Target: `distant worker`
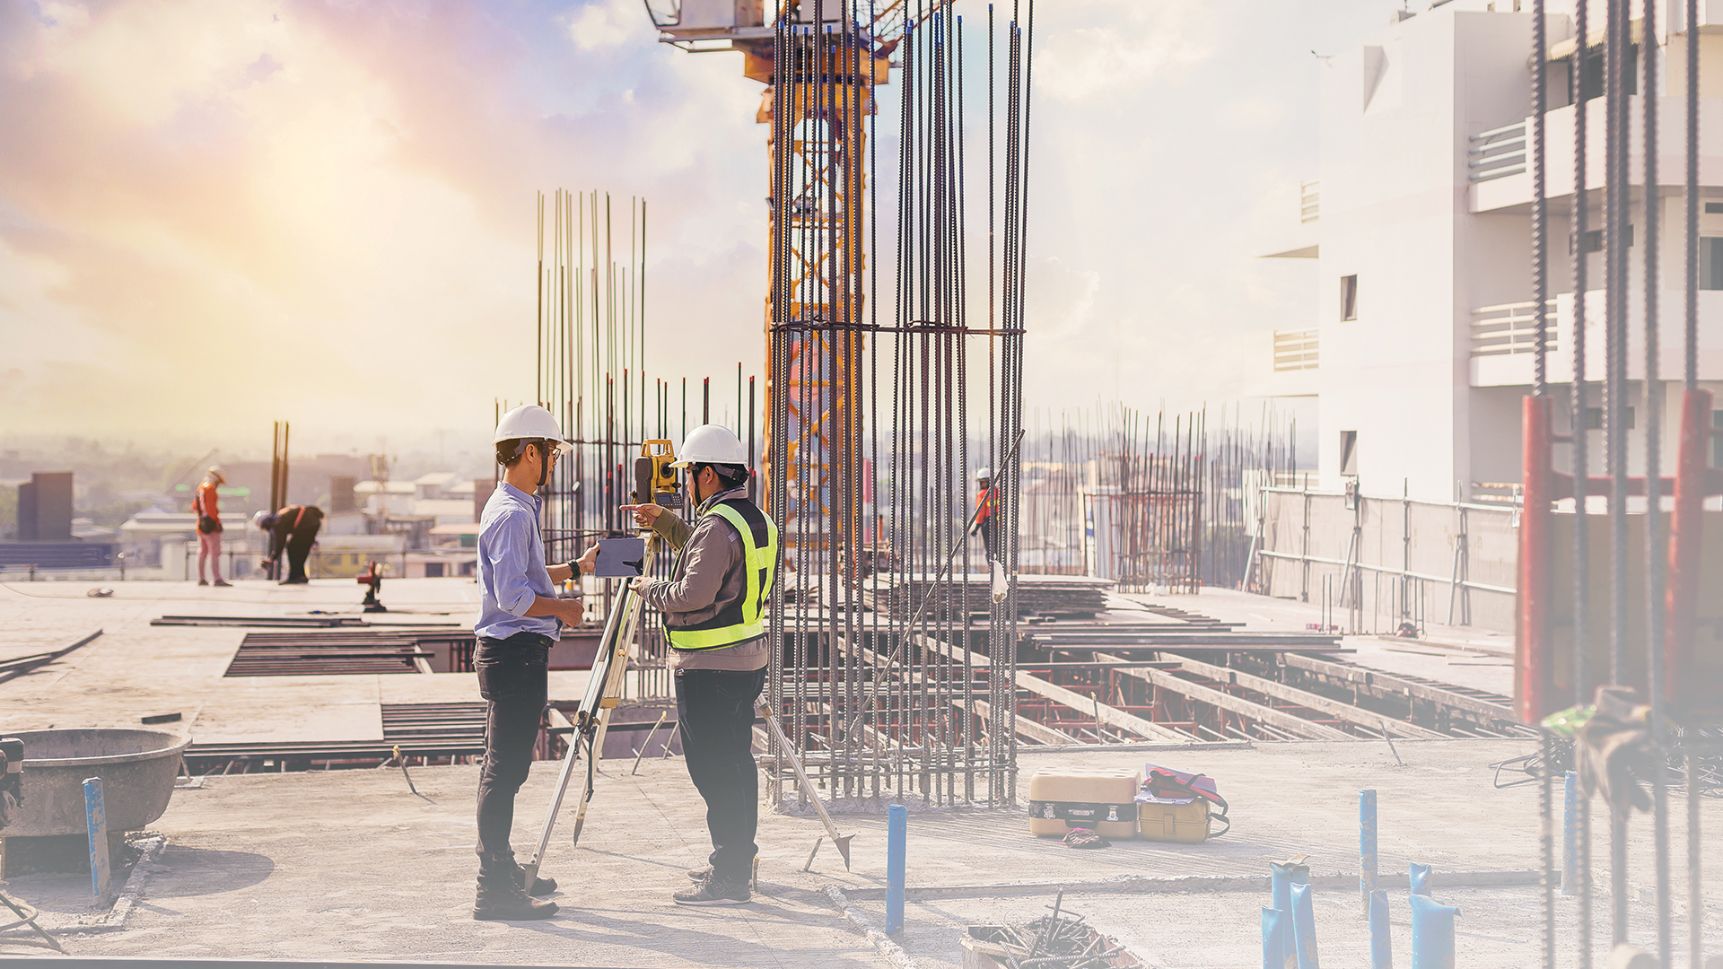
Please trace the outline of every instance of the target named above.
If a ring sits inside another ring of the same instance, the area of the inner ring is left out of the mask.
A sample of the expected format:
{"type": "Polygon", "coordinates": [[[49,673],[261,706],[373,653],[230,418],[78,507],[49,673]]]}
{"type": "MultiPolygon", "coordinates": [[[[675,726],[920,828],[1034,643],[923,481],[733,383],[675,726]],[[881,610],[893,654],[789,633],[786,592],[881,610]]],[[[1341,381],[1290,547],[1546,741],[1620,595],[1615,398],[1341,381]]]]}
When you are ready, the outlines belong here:
{"type": "Polygon", "coordinates": [[[977,469],[976,476],[978,489],[977,506],[974,522],[970,529],[970,535],[979,534],[982,540],[984,553],[988,561],[994,560],[998,533],[998,499],[997,492],[993,486],[991,471],[985,467],[977,469]]]}
{"type": "Polygon", "coordinates": [[[488,920],[547,919],[557,911],[556,903],[535,898],[555,891],[556,881],[538,877],[528,886],[510,844],[516,794],[527,777],[546,704],[548,657],[564,626],[577,626],[584,618],[580,597],[558,598],[555,586],[592,568],[591,554],[575,562],[546,567],[541,531],[541,496],[559,455],[571,448],[553,416],[541,406],[525,405],[504,414],[494,434],[495,460],[504,468],[502,481],[487,502],[481,517],[477,555],[482,599],[474,630],[478,641],[473,661],[487,709],[484,756],[478,791],[477,814],[479,868],[474,918],[488,920]]]}
{"type": "Polygon", "coordinates": [[[770,648],[765,633],[765,610],[776,572],[778,540],[776,524],[747,497],[748,472],[746,450],[736,435],[724,427],[707,424],[690,431],[674,466],[685,470],[686,488],[697,516],[692,529],[681,517],[655,504],[627,505],[638,524],[650,527],[679,551],[670,579],[632,580],[645,602],[661,611],[675,672],[679,731],[689,772],[707,807],[707,823],[712,844],[709,867],[691,873],[697,884],[673,895],[677,904],[706,906],[748,903],[758,820],[758,772],[751,748],[756,701],[765,683],[770,648]]]}
{"type": "Polygon", "coordinates": [[[212,584],[206,579],[206,567],[215,587],[228,587],[232,585],[222,578],[220,560],[223,528],[219,510],[218,487],[226,482],[220,466],[211,466],[195,491],[191,507],[196,516],[196,528],[199,545],[198,563],[199,587],[212,584]]]}
{"type": "Polygon", "coordinates": [[[259,512],[256,520],[257,526],[269,535],[267,554],[263,564],[266,575],[275,579],[280,573],[282,552],[286,552],[288,569],[285,578],[281,578],[281,584],[308,584],[309,579],[304,567],[324,518],[322,510],[312,505],[287,505],[273,513],[259,512]]]}

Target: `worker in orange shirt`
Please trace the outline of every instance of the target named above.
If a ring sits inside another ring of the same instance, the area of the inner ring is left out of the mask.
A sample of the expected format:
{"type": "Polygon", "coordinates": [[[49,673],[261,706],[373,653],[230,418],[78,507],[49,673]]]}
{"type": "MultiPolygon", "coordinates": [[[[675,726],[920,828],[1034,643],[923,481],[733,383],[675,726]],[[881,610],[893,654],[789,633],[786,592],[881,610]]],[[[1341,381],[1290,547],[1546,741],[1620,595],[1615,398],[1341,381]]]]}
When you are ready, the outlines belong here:
{"type": "Polygon", "coordinates": [[[220,515],[217,488],[226,482],[220,466],[211,466],[195,492],[192,509],[197,516],[196,528],[199,542],[198,570],[200,586],[211,585],[205,578],[207,561],[209,574],[213,576],[213,586],[228,588],[231,584],[223,579],[220,566],[222,526],[220,515]]]}
{"type": "Polygon", "coordinates": [[[978,493],[976,501],[977,509],[974,522],[970,529],[970,535],[980,534],[987,559],[991,561],[995,554],[997,531],[998,505],[997,491],[993,488],[990,469],[983,467],[977,470],[976,474],[978,493]]]}

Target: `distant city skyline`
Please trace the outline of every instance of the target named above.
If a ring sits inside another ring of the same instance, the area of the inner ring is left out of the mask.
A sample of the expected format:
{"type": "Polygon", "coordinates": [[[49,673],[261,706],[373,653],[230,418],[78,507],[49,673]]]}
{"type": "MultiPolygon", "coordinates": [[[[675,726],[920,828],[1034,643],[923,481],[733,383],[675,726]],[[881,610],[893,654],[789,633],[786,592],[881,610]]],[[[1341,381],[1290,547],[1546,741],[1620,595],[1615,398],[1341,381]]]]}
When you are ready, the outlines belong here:
{"type": "MultiPolygon", "coordinates": [[[[694,58],[659,44],[635,0],[418,6],[227,2],[86,4],[43,0],[0,6],[0,449],[54,435],[263,449],[271,419],[292,420],[298,448],[330,451],[484,447],[494,400],[532,394],[534,192],[562,186],[648,198],[648,371],[733,381],[735,360],[758,372],[765,270],[765,130],[752,121],[760,90],[733,55],[694,58]]],[[[1313,280],[1299,267],[1255,260],[1265,236],[1296,207],[1296,183],[1314,169],[1317,57],[1377,29],[1400,4],[1383,0],[1290,3],[1068,0],[1037,7],[1027,410],[1047,414],[1117,398],[1134,407],[1220,405],[1265,391],[1270,331],[1299,325],[1313,280]]],[[[986,7],[959,3],[971,30],[982,29],[986,7]]],[[[986,145],[982,121],[971,118],[971,145],[986,145]]]]}

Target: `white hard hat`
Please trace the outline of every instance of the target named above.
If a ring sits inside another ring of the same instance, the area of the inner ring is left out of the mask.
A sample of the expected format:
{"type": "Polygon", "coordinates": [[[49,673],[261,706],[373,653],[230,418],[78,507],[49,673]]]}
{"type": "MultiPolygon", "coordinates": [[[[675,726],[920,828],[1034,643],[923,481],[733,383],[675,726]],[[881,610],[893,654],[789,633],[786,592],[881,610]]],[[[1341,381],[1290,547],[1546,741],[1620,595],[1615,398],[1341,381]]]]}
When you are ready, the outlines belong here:
{"type": "Polygon", "coordinates": [[[563,454],[573,449],[554,418],[543,406],[528,404],[511,410],[503,415],[496,427],[493,443],[515,440],[544,440],[554,442],[563,454]]]}
{"type": "Polygon", "coordinates": [[[269,520],[275,517],[273,513],[265,510],[259,510],[252,515],[251,523],[253,527],[264,530],[268,530],[271,523],[269,520]]]}
{"type": "Polygon", "coordinates": [[[979,467],[975,473],[976,480],[990,480],[992,475],[990,469],[986,467],[979,467]]]}
{"type": "Polygon", "coordinates": [[[212,465],[207,470],[207,475],[225,481],[225,476],[220,465],[212,465]]]}
{"type": "Polygon", "coordinates": [[[694,429],[688,433],[678,454],[678,459],[672,466],[678,468],[686,468],[694,464],[721,464],[746,466],[748,461],[744,445],[733,431],[721,425],[705,424],[694,429]]]}

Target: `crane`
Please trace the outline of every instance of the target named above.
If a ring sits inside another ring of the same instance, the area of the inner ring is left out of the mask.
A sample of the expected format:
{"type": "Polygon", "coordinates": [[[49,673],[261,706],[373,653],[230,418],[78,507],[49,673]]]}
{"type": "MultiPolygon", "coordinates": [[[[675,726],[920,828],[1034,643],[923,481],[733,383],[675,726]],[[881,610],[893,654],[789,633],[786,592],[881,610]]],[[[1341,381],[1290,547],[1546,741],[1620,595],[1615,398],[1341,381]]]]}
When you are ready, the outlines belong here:
{"type": "Polygon", "coordinates": [[[862,230],[866,223],[866,118],[875,112],[874,89],[889,82],[892,54],[910,30],[956,0],[785,0],[768,20],[765,0],[678,0],[664,13],[643,1],[662,42],[693,53],[740,51],[744,75],[765,85],[754,121],[767,126],[768,185],[791,203],[770,207],[768,278],[774,291],[766,296],[766,441],[784,441],[786,454],[776,455],[768,442],[766,463],[783,460],[787,508],[833,523],[833,532],[824,539],[855,550],[862,530],[860,469],[830,456],[858,453],[862,418],[851,376],[861,337],[846,338],[839,354],[815,328],[772,340],[773,321],[860,320],[867,260],[862,230]],[[805,43],[779,64],[780,27],[796,28],[815,40],[812,56],[805,43]],[[790,96],[777,105],[775,91],[813,90],[818,82],[822,97],[790,96]],[[800,248],[795,241],[814,235],[838,242],[800,248]],[[838,361],[835,367],[816,364],[827,357],[838,361]],[[779,414],[786,426],[772,427],[779,414]]]}

